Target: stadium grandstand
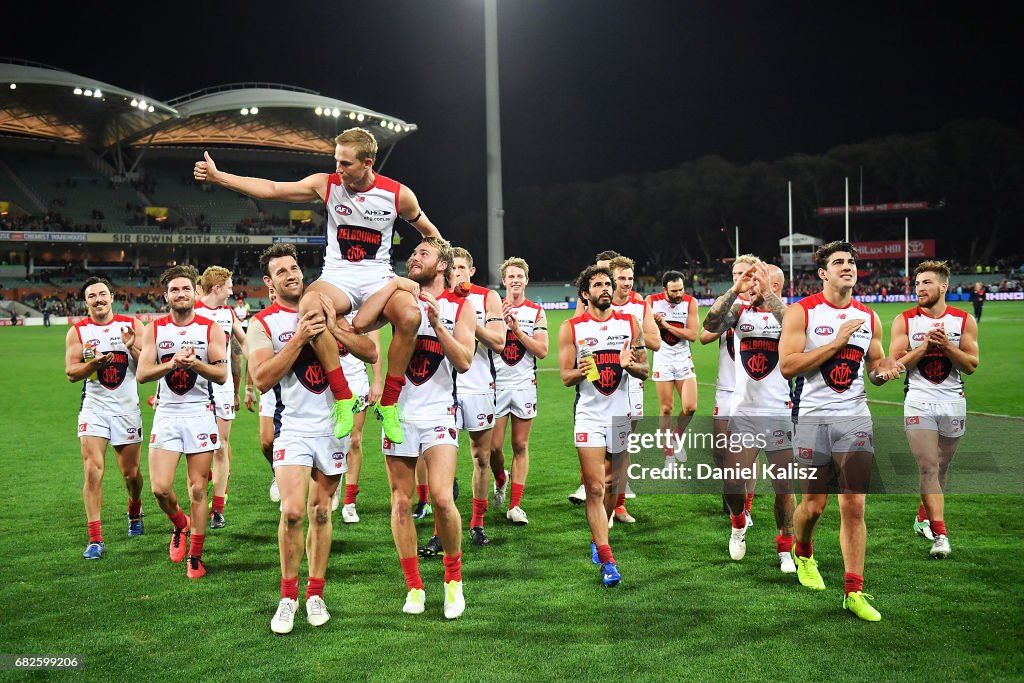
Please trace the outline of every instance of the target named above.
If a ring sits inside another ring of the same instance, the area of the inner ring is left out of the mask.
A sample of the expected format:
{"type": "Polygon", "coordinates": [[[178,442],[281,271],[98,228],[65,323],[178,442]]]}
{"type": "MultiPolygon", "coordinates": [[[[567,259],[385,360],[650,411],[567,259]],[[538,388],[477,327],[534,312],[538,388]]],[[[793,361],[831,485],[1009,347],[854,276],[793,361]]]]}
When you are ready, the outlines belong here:
{"type": "MultiPolygon", "coordinates": [[[[39,63],[0,59],[0,254],[0,296],[61,314],[73,314],[78,285],[90,274],[102,273],[120,287],[126,312],[155,312],[161,303],[152,300],[152,279],[170,263],[222,264],[235,270],[236,291],[257,301],[263,294],[255,257],[269,243],[289,240],[308,253],[308,266],[318,267],[324,242],[320,207],[256,201],[219,188],[193,182],[191,166],[207,149],[220,161],[259,176],[292,179],[333,167],[334,136],[345,128],[358,125],[373,131],[382,149],[375,167],[381,170],[398,142],[418,129],[413,123],[317,92],[288,85],[265,83],[236,83],[207,88],[163,101],[139,92],[39,63]]],[[[21,315],[41,315],[28,309],[21,315]]]]}

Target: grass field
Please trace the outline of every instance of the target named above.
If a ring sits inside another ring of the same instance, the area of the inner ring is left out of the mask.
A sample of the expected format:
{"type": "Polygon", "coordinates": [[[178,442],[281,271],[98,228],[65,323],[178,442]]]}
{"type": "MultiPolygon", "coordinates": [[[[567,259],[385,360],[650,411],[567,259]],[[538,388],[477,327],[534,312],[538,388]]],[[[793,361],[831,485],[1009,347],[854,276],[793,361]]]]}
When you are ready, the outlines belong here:
{"type": "MultiPolygon", "coordinates": [[[[715,496],[642,495],[629,506],[639,523],[614,527],[610,537],[625,580],[614,590],[603,589],[590,562],[585,514],[565,501],[579,480],[571,436],[572,392],[559,383],[554,346],[539,375],[540,412],[533,430],[531,472],[523,504],[532,522],[515,528],[492,508],[486,522],[494,543],[482,550],[465,543],[464,574],[468,608],[462,619],[446,623],[441,613],[441,561],[421,562],[429,609],[419,618],[401,614],[404,584],[389,531],[387,489],[376,428],[368,428],[357,525],[343,525],[337,515],[325,597],[334,618],[318,630],[298,618],[291,636],[274,637],[268,625],[279,598],[277,507],[267,499],[268,469],[258,450],[256,416],[243,412],[235,424],[233,470],[225,530],[209,531],[206,547],[207,578],[192,582],[166,557],[170,526],[145,486],[146,535],[130,540],[125,537],[125,496],[111,455],[104,484],[105,557],[92,563],[80,558],[87,538],[81,496],[82,473],[75,428],[80,389],[63,379],[63,328],[0,328],[5,370],[0,375],[2,480],[8,482],[0,523],[4,577],[0,590],[4,626],[0,653],[83,656],[88,680],[383,680],[714,679],[1019,679],[1024,673],[1024,571],[1020,496],[951,496],[946,506],[954,552],[946,562],[927,559],[928,542],[914,536],[909,524],[917,506],[912,494],[869,497],[866,584],[885,620],[864,624],[842,610],[842,566],[834,501],[820,523],[814,545],[828,591],[810,592],[777,571],[769,497],[756,499],[746,559],[738,564],[727,558],[728,523],[715,496]]],[[[990,302],[980,328],[981,367],[967,382],[971,410],[1020,416],[1024,411],[1021,339],[1024,305],[990,302]]],[[[459,467],[464,492],[459,502],[465,525],[469,516],[470,457],[464,441],[459,467]]],[[[714,383],[714,348],[695,350],[699,382],[714,383]]],[[[899,402],[902,388],[895,384],[870,391],[871,399],[899,402]]],[[[713,388],[702,383],[699,414],[708,415],[713,401],[713,388]]],[[[902,306],[877,306],[886,327],[902,306]]],[[[877,415],[901,414],[899,405],[875,404],[877,415]]],[[[987,435],[969,429],[964,443],[983,443],[987,435]]],[[[647,410],[657,414],[655,392],[648,390],[647,410]]],[[[564,315],[551,314],[552,340],[564,315]]],[[[183,466],[175,489],[184,497],[183,466]]],[[[147,432],[153,411],[143,406],[147,432]]],[[[421,522],[421,542],[431,529],[421,522]]]]}

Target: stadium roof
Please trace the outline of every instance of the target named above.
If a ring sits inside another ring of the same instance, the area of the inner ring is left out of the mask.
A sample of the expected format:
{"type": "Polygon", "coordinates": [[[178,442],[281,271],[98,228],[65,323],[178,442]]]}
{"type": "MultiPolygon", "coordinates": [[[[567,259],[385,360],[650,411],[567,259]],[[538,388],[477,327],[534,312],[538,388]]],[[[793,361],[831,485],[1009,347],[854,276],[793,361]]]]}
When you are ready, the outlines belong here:
{"type": "Polygon", "coordinates": [[[383,150],[418,129],[415,124],[313,91],[280,84],[262,83],[237,83],[208,88],[163,102],[119,87],[42,64],[9,60],[0,63],[0,132],[81,143],[100,151],[120,145],[225,145],[259,147],[328,154],[333,154],[333,138],[345,127],[360,125],[372,131],[383,150]]]}

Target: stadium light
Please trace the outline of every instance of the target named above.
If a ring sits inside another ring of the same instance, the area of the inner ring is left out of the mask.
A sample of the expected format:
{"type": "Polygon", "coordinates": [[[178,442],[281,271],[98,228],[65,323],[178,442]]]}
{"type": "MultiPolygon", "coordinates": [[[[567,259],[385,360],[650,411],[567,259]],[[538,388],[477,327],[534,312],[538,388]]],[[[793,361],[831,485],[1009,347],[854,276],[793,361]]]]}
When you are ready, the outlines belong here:
{"type": "Polygon", "coordinates": [[[83,94],[87,97],[91,97],[92,95],[93,94],[91,89],[86,89],[83,94]]]}
{"type": "Polygon", "coordinates": [[[155,110],[154,106],[150,104],[147,110],[149,113],[153,113],[155,110]]]}
{"type": "Polygon", "coordinates": [[[146,110],[148,106],[145,100],[141,100],[137,105],[139,109],[144,111],[146,110]]]}
{"type": "Polygon", "coordinates": [[[82,95],[83,91],[80,87],[76,87],[75,89],[74,87],[73,93],[76,95],[82,95]]]}
{"type": "Polygon", "coordinates": [[[351,120],[355,120],[357,115],[356,114],[355,112],[350,111],[348,114],[348,118],[351,120]]]}
{"type": "Polygon", "coordinates": [[[385,120],[381,120],[379,124],[382,128],[387,128],[387,123],[385,120]]]}
{"type": "Polygon", "coordinates": [[[323,108],[319,106],[317,106],[314,111],[315,115],[320,116],[323,114],[323,108]]]}
{"type": "Polygon", "coordinates": [[[130,103],[130,106],[133,107],[137,107],[139,103],[137,99],[133,98],[130,103]]]}
{"type": "Polygon", "coordinates": [[[364,121],[365,117],[364,114],[360,113],[356,117],[359,122],[360,122],[364,121]]]}
{"type": "Polygon", "coordinates": [[[241,115],[243,115],[244,116],[249,114],[249,109],[247,108],[242,108],[240,111],[241,115]]]}
{"type": "Polygon", "coordinates": [[[338,118],[341,114],[340,109],[336,108],[334,108],[331,113],[334,118],[338,118]]]}
{"type": "Polygon", "coordinates": [[[252,115],[256,115],[260,112],[259,111],[258,107],[253,107],[249,110],[252,115]]]}
{"type": "Polygon", "coordinates": [[[13,90],[17,89],[17,84],[15,83],[11,83],[10,85],[10,89],[13,90]]]}
{"type": "Polygon", "coordinates": [[[93,92],[93,97],[97,98],[101,98],[102,96],[102,92],[98,89],[93,92]]]}

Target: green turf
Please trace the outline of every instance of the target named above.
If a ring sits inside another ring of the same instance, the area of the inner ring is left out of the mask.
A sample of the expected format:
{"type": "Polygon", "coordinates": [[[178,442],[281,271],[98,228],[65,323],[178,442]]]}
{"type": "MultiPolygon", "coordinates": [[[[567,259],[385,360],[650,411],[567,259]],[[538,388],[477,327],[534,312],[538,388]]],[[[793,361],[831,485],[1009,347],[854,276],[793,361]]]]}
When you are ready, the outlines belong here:
{"type": "MultiPolygon", "coordinates": [[[[699,679],[1018,679],[1024,671],[1022,536],[1019,496],[951,496],[946,507],[955,553],[944,563],[927,560],[928,543],[910,532],[916,503],[912,495],[872,496],[868,504],[867,591],[876,595],[883,622],[864,624],[841,610],[842,562],[837,539],[838,515],[833,500],[816,533],[815,548],[828,591],[810,592],[776,570],[769,498],[758,498],[745,561],[734,564],[727,557],[728,525],[714,496],[648,495],[631,502],[637,525],[616,525],[610,537],[625,580],[614,590],[602,589],[589,559],[584,511],[565,502],[579,479],[571,438],[572,393],[557,380],[555,347],[539,373],[540,410],[531,440],[532,466],[523,504],[532,522],[514,528],[492,509],[486,522],[494,543],[483,550],[465,544],[466,615],[452,624],[442,618],[441,562],[423,561],[428,610],[419,618],[400,614],[405,588],[388,527],[387,487],[375,428],[368,429],[357,526],[336,522],[325,596],[334,618],[315,631],[300,613],[291,636],[274,637],[267,626],[278,601],[277,507],[266,498],[269,473],[257,445],[255,416],[243,411],[234,426],[234,464],[225,530],[209,531],[206,549],[208,577],[194,583],[166,559],[170,525],[146,492],[146,536],[125,538],[125,496],[111,455],[104,484],[105,558],[93,563],[80,558],[86,540],[75,417],[81,388],[63,379],[63,327],[0,330],[5,372],[0,373],[2,480],[8,483],[0,517],[0,553],[4,568],[0,600],[5,625],[0,653],[81,655],[89,680],[300,680],[351,679],[398,680],[699,679]]],[[[991,413],[1024,414],[1019,333],[1024,305],[989,303],[981,327],[981,367],[968,381],[969,408],[991,413]]],[[[714,346],[695,350],[698,379],[714,382],[714,346]]],[[[470,464],[464,441],[460,465],[463,519],[468,521],[470,464]]],[[[872,399],[900,401],[899,385],[869,389],[872,399]]],[[[709,413],[714,390],[701,384],[700,413],[709,413]]],[[[885,328],[902,306],[878,306],[885,328]]],[[[875,414],[899,414],[900,407],[876,404],[875,414]]],[[[987,438],[969,427],[964,446],[987,438]]],[[[550,314],[553,340],[564,314],[550,314]]],[[[421,541],[430,533],[428,522],[419,524],[421,541]]],[[[656,411],[656,399],[650,390],[646,409],[656,411]]],[[[183,466],[176,487],[184,498],[183,466]]],[[[143,407],[147,430],[153,412],[143,407]]]]}

